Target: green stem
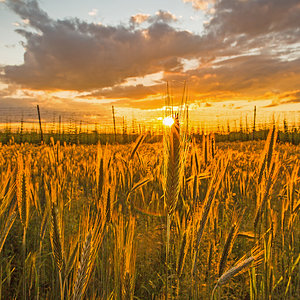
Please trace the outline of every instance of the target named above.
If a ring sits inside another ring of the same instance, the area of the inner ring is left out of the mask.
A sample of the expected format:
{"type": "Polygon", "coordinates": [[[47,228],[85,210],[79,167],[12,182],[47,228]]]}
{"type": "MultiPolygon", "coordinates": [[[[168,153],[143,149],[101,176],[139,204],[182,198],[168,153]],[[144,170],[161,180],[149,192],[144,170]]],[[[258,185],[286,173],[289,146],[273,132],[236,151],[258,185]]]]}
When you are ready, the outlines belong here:
{"type": "Polygon", "coordinates": [[[26,228],[24,225],[23,238],[22,246],[23,264],[23,299],[25,300],[27,299],[26,294],[26,228]]]}
{"type": "Polygon", "coordinates": [[[63,300],[64,298],[64,286],[62,277],[62,273],[63,272],[59,271],[59,275],[60,289],[60,299],[63,300]]]}
{"type": "Polygon", "coordinates": [[[170,216],[171,215],[167,214],[167,234],[166,239],[167,237],[166,248],[166,282],[165,299],[167,300],[168,298],[168,270],[169,254],[170,235],[170,216]]]}

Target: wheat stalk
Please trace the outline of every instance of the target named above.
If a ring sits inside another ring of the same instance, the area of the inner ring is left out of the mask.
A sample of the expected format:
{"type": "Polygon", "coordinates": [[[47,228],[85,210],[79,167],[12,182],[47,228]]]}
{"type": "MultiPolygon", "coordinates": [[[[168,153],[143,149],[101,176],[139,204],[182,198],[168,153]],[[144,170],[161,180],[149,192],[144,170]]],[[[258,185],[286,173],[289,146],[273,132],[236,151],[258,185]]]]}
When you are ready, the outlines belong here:
{"type": "Polygon", "coordinates": [[[257,227],[260,217],[263,213],[263,209],[264,205],[266,205],[267,200],[276,182],[276,178],[278,175],[278,173],[280,168],[274,161],[271,166],[266,185],[263,190],[262,193],[262,199],[257,209],[256,214],[254,220],[254,228],[258,228],[257,227]]]}
{"type": "Polygon", "coordinates": [[[140,146],[144,140],[146,136],[146,134],[142,135],[140,135],[137,139],[135,144],[129,157],[130,160],[132,160],[135,154],[140,146]]]}
{"type": "Polygon", "coordinates": [[[92,241],[92,234],[88,233],[86,237],[84,245],[81,256],[80,264],[78,269],[76,281],[74,287],[73,298],[74,300],[78,300],[82,299],[83,296],[85,291],[88,280],[88,275],[90,271],[89,271],[91,264],[92,241]]]}
{"type": "Polygon", "coordinates": [[[201,240],[207,220],[211,209],[212,204],[214,200],[220,185],[222,179],[224,175],[227,168],[228,162],[228,160],[225,164],[225,165],[219,174],[218,173],[219,170],[216,169],[210,183],[206,196],[203,209],[202,210],[201,218],[199,222],[197,222],[197,237],[196,241],[194,257],[193,261],[192,272],[193,276],[195,275],[197,262],[198,253],[200,248],[200,244],[201,240]]]}
{"type": "Polygon", "coordinates": [[[245,259],[241,258],[238,263],[227,271],[221,276],[219,278],[212,292],[211,299],[213,299],[214,294],[217,288],[225,284],[232,278],[240,274],[245,271],[247,267],[251,265],[254,261],[256,265],[257,265],[261,263],[261,259],[264,253],[264,251],[259,251],[259,249],[256,245],[251,251],[253,254],[249,257],[245,259]]]}
{"type": "Polygon", "coordinates": [[[179,255],[177,267],[177,275],[179,279],[180,277],[183,269],[185,258],[187,253],[186,249],[187,239],[187,234],[188,233],[184,232],[179,253],[179,255]]]}
{"type": "Polygon", "coordinates": [[[223,274],[219,279],[217,283],[218,286],[225,284],[227,282],[233,277],[238,274],[244,269],[252,263],[255,259],[253,256],[251,256],[240,263],[236,266],[233,267],[223,274]]]}
{"type": "Polygon", "coordinates": [[[179,193],[180,185],[181,158],[180,132],[178,115],[176,115],[174,119],[174,123],[171,128],[170,133],[168,140],[167,158],[166,169],[165,197],[165,202],[167,209],[169,215],[173,213],[176,207],[179,193]]]}
{"type": "Polygon", "coordinates": [[[51,225],[50,236],[54,259],[57,266],[60,272],[62,271],[63,267],[63,256],[62,245],[61,230],[59,224],[57,208],[54,203],[52,203],[51,214],[51,225]]]}
{"type": "Polygon", "coordinates": [[[102,194],[102,192],[104,181],[104,168],[103,163],[104,165],[103,158],[102,156],[100,159],[100,145],[98,144],[97,160],[96,177],[97,190],[98,194],[98,198],[99,200],[102,194]]]}
{"type": "Polygon", "coordinates": [[[23,226],[22,254],[23,264],[23,268],[22,272],[23,278],[22,288],[23,296],[24,300],[27,298],[26,289],[26,235],[29,222],[29,211],[30,207],[29,188],[29,169],[24,162],[23,157],[19,153],[17,161],[17,174],[16,178],[17,182],[16,186],[17,188],[17,204],[19,212],[21,222],[23,226]]]}
{"type": "Polygon", "coordinates": [[[5,224],[4,228],[1,233],[0,238],[0,255],[3,247],[8,234],[16,218],[17,214],[15,211],[11,213],[5,224]]]}
{"type": "Polygon", "coordinates": [[[220,277],[223,273],[226,263],[227,258],[229,255],[231,251],[232,246],[237,232],[237,225],[235,222],[231,227],[225,243],[222,254],[221,259],[219,265],[219,275],[220,277]]]}
{"type": "Polygon", "coordinates": [[[262,180],[263,175],[265,170],[269,170],[271,165],[272,158],[276,142],[277,136],[277,131],[274,125],[269,131],[268,135],[264,148],[262,155],[262,159],[260,163],[258,175],[258,184],[260,184],[262,180]]]}
{"type": "Polygon", "coordinates": [[[17,203],[21,222],[24,228],[28,228],[29,216],[29,208],[30,204],[29,193],[29,177],[27,169],[24,163],[24,161],[22,155],[18,155],[17,176],[17,182],[16,186],[17,190],[17,203]]]}

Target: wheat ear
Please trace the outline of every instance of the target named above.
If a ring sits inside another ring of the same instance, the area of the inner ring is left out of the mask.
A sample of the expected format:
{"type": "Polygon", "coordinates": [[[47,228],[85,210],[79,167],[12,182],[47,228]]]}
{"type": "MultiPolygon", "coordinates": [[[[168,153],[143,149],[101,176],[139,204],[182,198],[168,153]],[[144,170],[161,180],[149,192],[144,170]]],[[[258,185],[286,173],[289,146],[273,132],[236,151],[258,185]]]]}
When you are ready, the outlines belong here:
{"type": "Polygon", "coordinates": [[[180,185],[180,176],[181,164],[180,153],[181,155],[180,137],[179,120],[177,115],[174,120],[174,123],[171,128],[169,137],[168,142],[167,165],[166,172],[165,197],[165,201],[166,205],[169,215],[174,211],[177,203],[179,193],[180,185]]]}
{"type": "Polygon", "coordinates": [[[245,271],[247,267],[251,265],[252,262],[255,262],[256,265],[260,264],[262,260],[261,259],[264,252],[265,251],[259,251],[259,247],[254,247],[254,249],[250,251],[253,253],[251,256],[246,259],[240,260],[237,264],[237,265],[231,268],[222,275],[218,280],[212,292],[211,299],[212,300],[215,292],[218,287],[223,285],[227,283],[231,278],[240,274],[244,271],[245,271]]]}
{"type": "Polygon", "coordinates": [[[219,265],[219,275],[220,277],[223,273],[226,263],[227,258],[231,251],[232,246],[236,235],[237,229],[236,231],[237,225],[238,224],[233,224],[231,227],[225,243],[221,258],[219,265]]]}
{"type": "Polygon", "coordinates": [[[82,299],[88,281],[88,277],[91,260],[92,239],[92,237],[91,233],[88,233],[85,240],[84,246],[82,252],[80,263],[74,288],[73,297],[74,300],[78,300],[82,299]]]}
{"type": "Polygon", "coordinates": [[[61,238],[61,232],[59,224],[57,209],[57,208],[54,203],[52,203],[51,214],[51,225],[50,236],[54,259],[59,271],[62,271],[63,265],[63,256],[61,238]]]}
{"type": "Polygon", "coordinates": [[[18,155],[17,176],[17,203],[21,222],[24,228],[28,228],[29,218],[29,189],[28,176],[26,168],[24,165],[24,161],[22,155],[18,155]]]}

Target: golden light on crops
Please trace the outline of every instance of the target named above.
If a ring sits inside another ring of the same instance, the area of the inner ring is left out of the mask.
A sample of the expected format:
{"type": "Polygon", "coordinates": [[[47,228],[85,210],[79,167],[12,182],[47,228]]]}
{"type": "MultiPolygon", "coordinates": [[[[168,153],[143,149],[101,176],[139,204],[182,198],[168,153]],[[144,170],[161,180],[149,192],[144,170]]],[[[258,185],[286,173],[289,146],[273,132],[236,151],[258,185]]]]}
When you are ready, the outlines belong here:
{"type": "Polygon", "coordinates": [[[174,119],[171,117],[166,117],[163,119],[163,123],[166,127],[167,126],[171,127],[174,123],[174,119]]]}

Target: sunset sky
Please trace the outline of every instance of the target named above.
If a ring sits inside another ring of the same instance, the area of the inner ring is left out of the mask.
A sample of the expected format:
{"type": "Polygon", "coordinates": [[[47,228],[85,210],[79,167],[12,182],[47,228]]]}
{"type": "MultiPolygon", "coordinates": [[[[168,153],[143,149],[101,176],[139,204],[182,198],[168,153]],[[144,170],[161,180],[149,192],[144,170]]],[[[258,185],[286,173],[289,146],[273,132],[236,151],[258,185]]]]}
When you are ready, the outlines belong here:
{"type": "Polygon", "coordinates": [[[152,121],[161,117],[168,81],[175,105],[180,102],[185,80],[187,84],[191,117],[196,121],[211,120],[219,122],[241,118],[251,114],[255,105],[261,118],[276,112],[295,119],[300,108],[300,0],[112,0],[108,1],[90,0],[46,0],[40,1],[10,0],[0,0],[0,110],[3,122],[5,115],[17,115],[29,113],[38,104],[46,114],[73,114],[86,121],[99,122],[111,119],[111,106],[114,105],[117,116],[152,121]]]}

